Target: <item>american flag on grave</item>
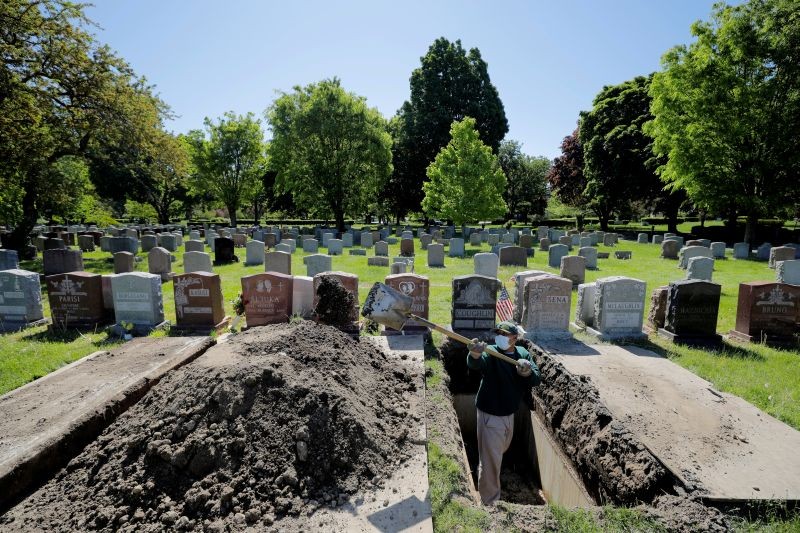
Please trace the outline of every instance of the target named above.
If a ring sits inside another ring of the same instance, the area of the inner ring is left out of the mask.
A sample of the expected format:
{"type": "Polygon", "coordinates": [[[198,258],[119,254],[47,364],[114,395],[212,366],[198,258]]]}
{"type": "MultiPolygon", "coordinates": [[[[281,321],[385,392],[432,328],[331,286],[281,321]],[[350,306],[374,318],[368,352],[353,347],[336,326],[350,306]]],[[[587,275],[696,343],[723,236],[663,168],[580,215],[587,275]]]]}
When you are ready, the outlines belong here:
{"type": "Polygon", "coordinates": [[[514,306],[504,285],[502,286],[499,297],[496,303],[496,311],[499,321],[508,321],[512,320],[514,310],[514,306]]]}

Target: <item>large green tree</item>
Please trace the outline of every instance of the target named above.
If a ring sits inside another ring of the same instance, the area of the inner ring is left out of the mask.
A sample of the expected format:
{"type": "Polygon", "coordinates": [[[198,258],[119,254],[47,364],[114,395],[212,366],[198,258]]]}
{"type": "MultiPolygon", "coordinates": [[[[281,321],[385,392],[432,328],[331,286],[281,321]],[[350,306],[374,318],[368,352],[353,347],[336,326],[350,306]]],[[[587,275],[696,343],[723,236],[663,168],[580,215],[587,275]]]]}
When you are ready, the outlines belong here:
{"type": "Polygon", "coordinates": [[[547,180],[550,186],[552,194],[565,205],[578,210],[577,225],[579,229],[583,229],[584,211],[589,210],[589,199],[585,193],[587,182],[584,171],[583,147],[578,136],[577,128],[573,133],[565,137],[560,145],[561,155],[556,157],[547,175],[547,180]]]}
{"type": "Polygon", "coordinates": [[[87,157],[90,152],[97,152],[140,126],[140,104],[145,103],[161,112],[167,109],[152,93],[144,81],[136,76],[125,62],[97,42],[85,28],[89,23],[83,12],[83,5],[61,0],[6,0],[0,4],[0,163],[0,184],[10,199],[19,204],[16,209],[5,210],[15,227],[6,243],[9,247],[22,250],[44,206],[54,204],[52,196],[64,194],[52,180],[57,171],[56,166],[64,157],[87,157]]]}
{"type": "Polygon", "coordinates": [[[496,152],[508,129],[504,108],[496,87],[491,83],[487,64],[476,47],[466,51],[459,40],[451,42],[442,37],[436,40],[421,59],[421,66],[413,71],[410,80],[410,99],[403,104],[397,114],[393,151],[395,169],[387,186],[385,197],[390,200],[391,207],[397,218],[419,209],[422,198],[422,185],[426,177],[426,170],[439,152],[449,142],[451,123],[471,116],[483,142],[496,152]]]}
{"type": "Polygon", "coordinates": [[[453,122],[451,129],[451,140],[439,153],[427,169],[428,181],[423,184],[424,196],[422,203],[423,209],[432,216],[454,221],[458,226],[474,220],[492,220],[505,214],[507,209],[503,196],[506,189],[506,178],[495,155],[490,148],[481,141],[474,118],[467,117],[463,120],[453,122]]]}
{"type": "Polygon", "coordinates": [[[271,168],[277,172],[275,186],[278,191],[290,192],[298,209],[319,216],[333,216],[339,230],[344,231],[345,214],[362,215],[382,189],[392,169],[391,139],[386,121],[376,109],[368,107],[365,99],[345,90],[337,78],[301,87],[295,87],[293,92],[281,95],[266,112],[273,135],[269,151],[271,168]]]}
{"type": "MultiPolygon", "coordinates": [[[[608,230],[608,221],[612,213],[626,210],[634,201],[652,204],[663,195],[663,185],[655,172],[662,162],[653,153],[653,139],[643,131],[643,125],[651,119],[649,89],[651,78],[641,76],[617,85],[604,87],[594,100],[592,111],[580,113],[579,136],[583,149],[586,184],[585,196],[599,217],[602,229],[608,230]]],[[[668,214],[674,228],[679,203],[661,203],[672,208],[668,214]]]]}
{"type": "Polygon", "coordinates": [[[498,153],[498,161],[507,179],[507,186],[503,196],[512,217],[520,216],[524,219],[533,214],[543,214],[546,206],[546,176],[552,163],[545,157],[535,157],[523,153],[519,142],[514,140],[508,140],[501,143],[498,153]]]}
{"type": "Polygon", "coordinates": [[[691,28],[695,40],[691,45],[672,48],[662,58],[663,71],[656,74],[651,86],[653,121],[645,128],[655,139],[655,150],[667,158],[659,170],[661,178],[671,187],[684,189],[696,204],[720,212],[745,214],[747,218],[744,240],[753,243],[759,215],[773,215],[798,204],[800,192],[800,153],[797,134],[800,129],[800,4],[795,0],[751,0],[735,7],[717,3],[708,22],[697,21],[691,28]]]}
{"type": "Polygon", "coordinates": [[[224,116],[215,121],[205,118],[205,131],[194,130],[188,135],[195,171],[192,177],[196,190],[209,193],[226,207],[229,213],[231,226],[237,227],[237,211],[260,190],[262,178],[266,169],[266,160],[264,136],[260,123],[253,114],[239,115],[227,111],[224,116]]]}

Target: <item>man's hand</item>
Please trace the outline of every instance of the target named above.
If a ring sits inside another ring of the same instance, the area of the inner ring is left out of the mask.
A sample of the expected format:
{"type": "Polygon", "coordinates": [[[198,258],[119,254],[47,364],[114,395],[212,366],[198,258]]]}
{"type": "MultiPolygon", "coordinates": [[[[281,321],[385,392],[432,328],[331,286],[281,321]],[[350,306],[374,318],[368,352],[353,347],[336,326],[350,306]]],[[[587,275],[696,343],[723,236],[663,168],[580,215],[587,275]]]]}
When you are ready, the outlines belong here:
{"type": "Polygon", "coordinates": [[[477,338],[473,338],[468,346],[468,348],[471,356],[475,359],[479,359],[485,350],[487,345],[485,342],[480,342],[477,338]]]}
{"type": "Polygon", "coordinates": [[[516,369],[519,376],[524,377],[529,377],[532,373],[532,369],[531,362],[526,359],[519,359],[517,363],[516,369]]]}

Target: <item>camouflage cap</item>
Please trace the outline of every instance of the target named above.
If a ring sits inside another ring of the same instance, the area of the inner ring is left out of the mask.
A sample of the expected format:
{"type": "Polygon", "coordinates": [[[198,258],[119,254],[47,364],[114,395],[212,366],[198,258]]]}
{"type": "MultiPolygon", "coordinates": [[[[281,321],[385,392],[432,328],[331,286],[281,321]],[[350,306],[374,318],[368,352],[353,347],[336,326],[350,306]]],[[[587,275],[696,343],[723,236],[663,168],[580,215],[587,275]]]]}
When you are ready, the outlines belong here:
{"type": "Polygon", "coordinates": [[[519,329],[517,325],[510,321],[502,321],[492,330],[496,333],[506,333],[514,335],[519,335],[519,329]]]}

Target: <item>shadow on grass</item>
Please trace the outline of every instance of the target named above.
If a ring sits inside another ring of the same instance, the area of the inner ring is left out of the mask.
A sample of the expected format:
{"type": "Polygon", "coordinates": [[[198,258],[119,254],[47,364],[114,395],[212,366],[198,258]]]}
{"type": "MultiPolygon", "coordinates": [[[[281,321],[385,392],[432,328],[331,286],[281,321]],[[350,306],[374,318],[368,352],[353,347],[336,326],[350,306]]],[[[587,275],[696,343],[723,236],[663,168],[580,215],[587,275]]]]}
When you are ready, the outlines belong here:
{"type": "Polygon", "coordinates": [[[746,345],[734,344],[725,340],[719,345],[715,347],[709,347],[685,345],[675,345],[672,347],[663,347],[655,343],[648,339],[643,339],[631,342],[631,344],[651,351],[662,357],[669,358],[682,355],[681,349],[686,348],[704,351],[714,356],[732,359],[743,359],[752,360],[758,362],[765,362],[766,358],[756,351],[746,345]]]}
{"type": "MultiPolygon", "coordinates": [[[[63,343],[72,343],[82,336],[95,334],[103,330],[85,332],[72,328],[60,328],[58,329],[48,329],[22,336],[21,340],[32,342],[63,343]]],[[[119,344],[119,339],[107,335],[98,339],[94,339],[90,342],[96,346],[100,346],[108,344],[119,344]]]]}
{"type": "Polygon", "coordinates": [[[107,271],[110,267],[113,272],[113,266],[114,262],[113,257],[105,257],[101,258],[84,258],[84,270],[89,271],[107,271]]]}

